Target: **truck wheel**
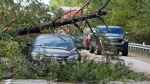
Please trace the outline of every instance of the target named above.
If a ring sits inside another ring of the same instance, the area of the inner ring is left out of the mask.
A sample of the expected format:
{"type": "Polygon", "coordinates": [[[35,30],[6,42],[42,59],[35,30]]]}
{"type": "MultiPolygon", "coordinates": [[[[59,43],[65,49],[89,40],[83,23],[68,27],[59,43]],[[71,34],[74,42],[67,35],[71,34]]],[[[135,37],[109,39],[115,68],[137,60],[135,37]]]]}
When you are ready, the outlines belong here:
{"type": "Polygon", "coordinates": [[[95,52],[93,52],[97,55],[101,55],[101,51],[100,50],[96,48],[95,52]]]}
{"type": "Polygon", "coordinates": [[[128,51],[122,51],[122,56],[128,56],[128,51]]]}

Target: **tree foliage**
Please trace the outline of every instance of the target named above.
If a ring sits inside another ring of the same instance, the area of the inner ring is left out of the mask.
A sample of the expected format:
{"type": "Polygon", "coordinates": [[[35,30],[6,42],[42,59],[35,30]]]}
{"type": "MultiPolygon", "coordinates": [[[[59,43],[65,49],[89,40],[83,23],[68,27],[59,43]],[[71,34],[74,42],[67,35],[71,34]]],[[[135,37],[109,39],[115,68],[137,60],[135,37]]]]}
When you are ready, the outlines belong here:
{"type": "MultiPolygon", "coordinates": [[[[67,0],[51,0],[50,3],[52,7],[57,8],[55,7],[60,8],[65,6],[66,7],[77,7],[81,8],[88,0],[81,0],[83,1],[79,0],[73,0],[75,1],[67,0]]],[[[83,14],[87,14],[97,10],[101,8],[102,6],[103,5],[107,2],[104,0],[99,1],[101,0],[91,0],[90,4],[87,5],[83,10],[83,14]]],[[[98,24],[104,24],[98,19],[90,19],[90,21],[89,19],[90,23],[93,27],[97,25],[98,24]]],[[[103,9],[106,10],[108,9],[107,6],[103,9]]]]}
{"type": "Polygon", "coordinates": [[[136,42],[140,43],[145,42],[148,44],[150,44],[149,39],[150,41],[150,38],[148,37],[150,34],[149,21],[150,19],[148,18],[149,16],[149,12],[150,12],[149,10],[150,6],[147,4],[150,4],[150,1],[148,0],[143,1],[141,0],[125,0],[127,1],[121,0],[114,0],[116,1],[111,1],[110,6],[111,4],[110,10],[110,14],[108,16],[110,19],[110,21],[109,21],[111,25],[118,25],[123,27],[125,31],[126,31],[130,32],[129,39],[130,37],[130,42],[133,41],[131,42],[136,42]]]}
{"type": "MultiPolygon", "coordinates": [[[[20,44],[26,42],[29,36],[28,35],[20,38],[19,36],[17,37],[12,37],[9,35],[5,34],[6,31],[14,29],[15,30],[27,25],[31,25],[45,22],[51,20],[51,14],[49,14],[50,10],[49,11],[49,6],[48,6],[37,1],[29,0],[22,2],[19,0],[18,2],[14,2],[14,0],[0,0],[0,36],[3,36],[0,39],[0,48],[1,48],[0,52],[0,56],[5,57],[13,56],[15,51],[15,53],[19,52],[21,48],[20,47],[25,45],[20,44]]],[[[15,35],[15,32],[12,34],[15,35]]]]}
{"type": "MultiPolygon", "coordinates": [[[[22,5],[22,3],[21,2],[15,3],[14,0],[1,0],[0,3],[0,31],[4,33],[0,33],[3,37],[0,38],[0,56],[3,57],[11,57],[11,62],[10,64],[16,65],[15,71],[21,66],[16,64],[18,63],[18,62],[24,65],[21,69],[20,73],[16,75],[16,78],[22,77],[22,78],[26,77],[30,78],[30,74],[28,73],[28,69],[29,63],[24,63],[28,61],[21,59],[22,52],[21,54],[20,52],[21,50],[25,50],[25,44],[27,40],[31,40],[32,38],[30,34],[28,33],[29,34],[22,36],[12,37],[4,32],[8,31],[7,30],[23,28],[21,27],[25,26],[32,25],[31,28],[35,27],[34,23],[35,24],[38,24],[53,20],[51,14],[49,14],[50,10],[55,14],[53,18],[56,18],[62,14],[60,7],[64,6],[75,7],[82,7],[87,0],[73,0],[75,1],[67,0],[51,0],[51,7],[41,3],[36,0],[28,0],[25,2],[31,2],[27,5],[22,5]],[[15,60],[19,57],[12,57],[18,53],[20,58],[17,60],[15,60]],[[21,73],[26,74],[26,75],[21,75],[23,74],[21,73]]],[[[126,0],[128,1],[120,0],[114,0],[116,1],[111,1],[111,3],[104,9],[110,12],[109,13],[107,17],[104,17],[106,22],[110,25],[117,25],[123,27],[125,31],[130,31],[131,33],[130,37],[132,41],[136,41],[135,36],[139,36],[140,39],[139,42],[145,41],[148,42],[149,38],[148,39],[149,31],[149,23],[148,25],[149,18],[148,20],[149,12],[149,5],[150,1],[148,0],[143,1],[139,0],[126,0]]],[[[33,78],[36,78],[38,74],[39,75],[42,76],[46,74],[46,76],[53,75],[54,78],[65,81],[69,79],[68,78],[69,76],[72,81],[77,81],[84,82],[84,81],[89,79],[94,80],[91,82],[99,82],[99,79],[106,77],[109,79],[115,80],[117,79],[113,79],[116,77],[109,77],[109,75],[117,76],[116,78],[125,78],[121,76],[128,76],[126,75],[130,73],[132,74],[128,77],[133,79],[136,77],[129,77],[132,76],[133,72],[127,69],[126,70],[128,71],[123,71],[125,67],[125,66],[120,65],[116,64],[115,67],[119,66],[117,67],[119,68],[113,68],[109,63],[108,66],[104,66],[97,63],[93,61],[91,61],[92,63],[85,61],[86,63],[82,65],[81,65],[77,63],[73,64],[75,66],[66,65],[54,66],[52,66],[57,68],[52,68],[52,70],[57,71],[59,71],[55,73],[55,72],[51,74],[51,71],[49,71],[49,67],[51,68],[51,66],[47,64],[49,66],[48,68],[46,65],[42,67],[40,72],[39,67],[30,67],[38,73],[33,73],[33,78]],[[70,67],[70,73],[66,72],[70,67]],[[81,76],[86,78],[80,79],[81,76]],[[63,73],[59,72],[60,70],[64,72],[63,73]],[[47,72],[48,70],[50,73],[48,75],[47,72]],[[63,69],[60,67],[63,67],[67,69],[63,69]],[[76,73],[72,73],[73,70],[76,73]],[[86,72],[84,73],[80,72],[82,71],[86,72]],[[67,74],[65,78],[64,74],[67,74]],[[117,70],[118,72],[119,73],[115,73],[117,70]],[[118,70],[122,71],[120,73],[118,70]],[[89,69],[85,69],[85,68],[89,68],[89,69]],[[107,74],[103,74],[103,72],[105,73],[107,74]],[[105,68],[101,69],[103,67],[102,66],[105,68]],[[116,70],[113,69],[118,69],[116,70]],[[124,74],[122,75],[119,74],[124,74]],[[90,73],[89,72],[90,69],[90,73]]],[[[101,6],[107,1],[103,0],[92,0],[90,4],[87,5],[84,9],[84,13],[87,14],[97,10],[101,8],[101,6]]],[[[97,25],[104,24],[98,19],[92,19],[88,20],[93,27],[97,25]]],[[[3,68],[0,72],[1,73],[7,68],[8,70],[12,68],[9,67],[3,68]]],[[[0,66],[3,66],[3,64],[0,60],[0,66]]],[[[59,20],[57,20],[57,22],[62,22],[59,20]]]]}
{"type": "MultiPolygon", "coordinates": [[[[109,11],[107,15],[104,17],[107,24],[110,25],[116,25],[121,26],[124,30],[125,31],[130,32],[129,36],[128,37],[130,42],[137,42],[139,43],[146,42],[146,44],[150,44],[149,39],[150,41],[149,34],[150,36],[149,19],[149,10],[150,6],[147,4],[150,4],[150,1],[148,0],[143,1],[139,0],[125,0],[127,1],[121,0],[112,0],[108,5],[106,9],[107,10],[109,11]]],[[[87,0],[81,0],[83,1],[77,0],[73,1],[73,2],[69,0],[51,0],[51,5],[52,7],[56,7],[58,8],[63,6],[74,7],[82,7],[83,5],[87,0]]],[[[84,13],[87,13],[95,10],[99,8],[102,3],[103,5],[104,1],[94,0],[92,0],[90,4],[84,9],[84,13]]],[[[99,19],[96,19],[92,20],[91,18],[90,22],[93,27],[96,25],[103,24],[99,19]]]]}

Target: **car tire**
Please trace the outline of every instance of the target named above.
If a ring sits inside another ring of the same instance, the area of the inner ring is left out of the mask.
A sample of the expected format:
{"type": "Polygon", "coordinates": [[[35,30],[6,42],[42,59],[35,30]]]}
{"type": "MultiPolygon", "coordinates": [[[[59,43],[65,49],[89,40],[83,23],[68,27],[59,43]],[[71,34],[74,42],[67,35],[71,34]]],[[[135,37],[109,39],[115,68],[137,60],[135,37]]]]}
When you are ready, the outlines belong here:
{"type": "Polygon", "coordinates": [[[29,61],[32,62],[32,59],[30,55],[29,57],[29,61]]]}
{"type": "Polygon", "coordinates": [[[79,63],[81,63],[81,57],[80,55],[78,59],[79,63]]]}
{"type": "Polygon", "coordinates": [[[30,54],[29,53],[28,51],[28,58],[30,62],[32,62],[32,58],[30,54]]]}
{"type": "Polygon", "coordinates": [[[90,53],[94,53],[94,47],[93,49],[91,42],[90,44],[89,51],[90,53]]]}
{"type": "Polygon", "coordinates": [[[128,56],[128,51],[122,51],[122,56],[128,56]]]}

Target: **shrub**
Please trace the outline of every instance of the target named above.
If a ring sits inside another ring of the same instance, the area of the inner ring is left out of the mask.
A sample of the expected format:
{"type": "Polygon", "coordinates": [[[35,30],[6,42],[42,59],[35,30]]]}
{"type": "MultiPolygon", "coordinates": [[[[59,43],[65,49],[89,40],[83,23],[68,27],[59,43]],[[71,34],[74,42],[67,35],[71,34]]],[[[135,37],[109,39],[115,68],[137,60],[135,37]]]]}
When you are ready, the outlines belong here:
{"type": "Polygon", "coordinates": [[[10,58],[8,62],[10,64],[9,67],[7,63],[6,65],[5,62],[0,61],[0,74],[3,74],[0,76],[4,77],[9,76],[15,73],[14,78],[15,79],[44,79],[65,82],[86,83],[96,83],[100,82],[117,81],[125,81],[130,79],[138,81],[137,80],[141,81],[149,79],[145,77],[144,74],[138,73],[133,72],[135,71],[130,70],[130,67],[126,66],[125,65],[123,62],[119,62],[115,63],[112,67],[112,64],[108,62],[96,62],[93,60],[88,60],[84,59],[82,63],[76,62],[78,61],[73,61],[65,64],[54,62],[41,61],[39,64],[35,64],[31,66],[31,64],[28,60],[27,61],[25,56],[15,56],[17,57],[10,58]]]}
{"type": "Polygon", "coordinates": [[[15,42],[11,40],[12,41],[1,41],[0,39],[0,49],[1,47],[0,52],[0,57],[8,57],[12,56],[17,53],[19,52],[18,49],[18,44],[15,42]]]}

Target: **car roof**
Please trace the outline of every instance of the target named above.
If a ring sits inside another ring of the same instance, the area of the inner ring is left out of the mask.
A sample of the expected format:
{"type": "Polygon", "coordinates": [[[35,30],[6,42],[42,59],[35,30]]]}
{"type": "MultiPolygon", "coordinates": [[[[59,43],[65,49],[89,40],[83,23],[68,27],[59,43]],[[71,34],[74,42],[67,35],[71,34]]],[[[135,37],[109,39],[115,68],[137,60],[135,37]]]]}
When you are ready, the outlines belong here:
{"type": "Polygon", "coordinates": [[[88,31],[92,29],[92,30],[95,30],[97,28],[93,28],[89,29],[91,28],[87,28],[88,31]]]}
{"type": "MultiPolygon", "coordinates": [[[[105,25],[98,25],[97,28],[107,28],[105,25]]],[[[121,28],[120,26],[108,26],[108,28],[121,28]]]]}
{"type": "Polygon", "coordinates": [[[36,37],[45,36],[61,36],[72,37],[71,35],[65,34],[41,34],[36,37]]]}

